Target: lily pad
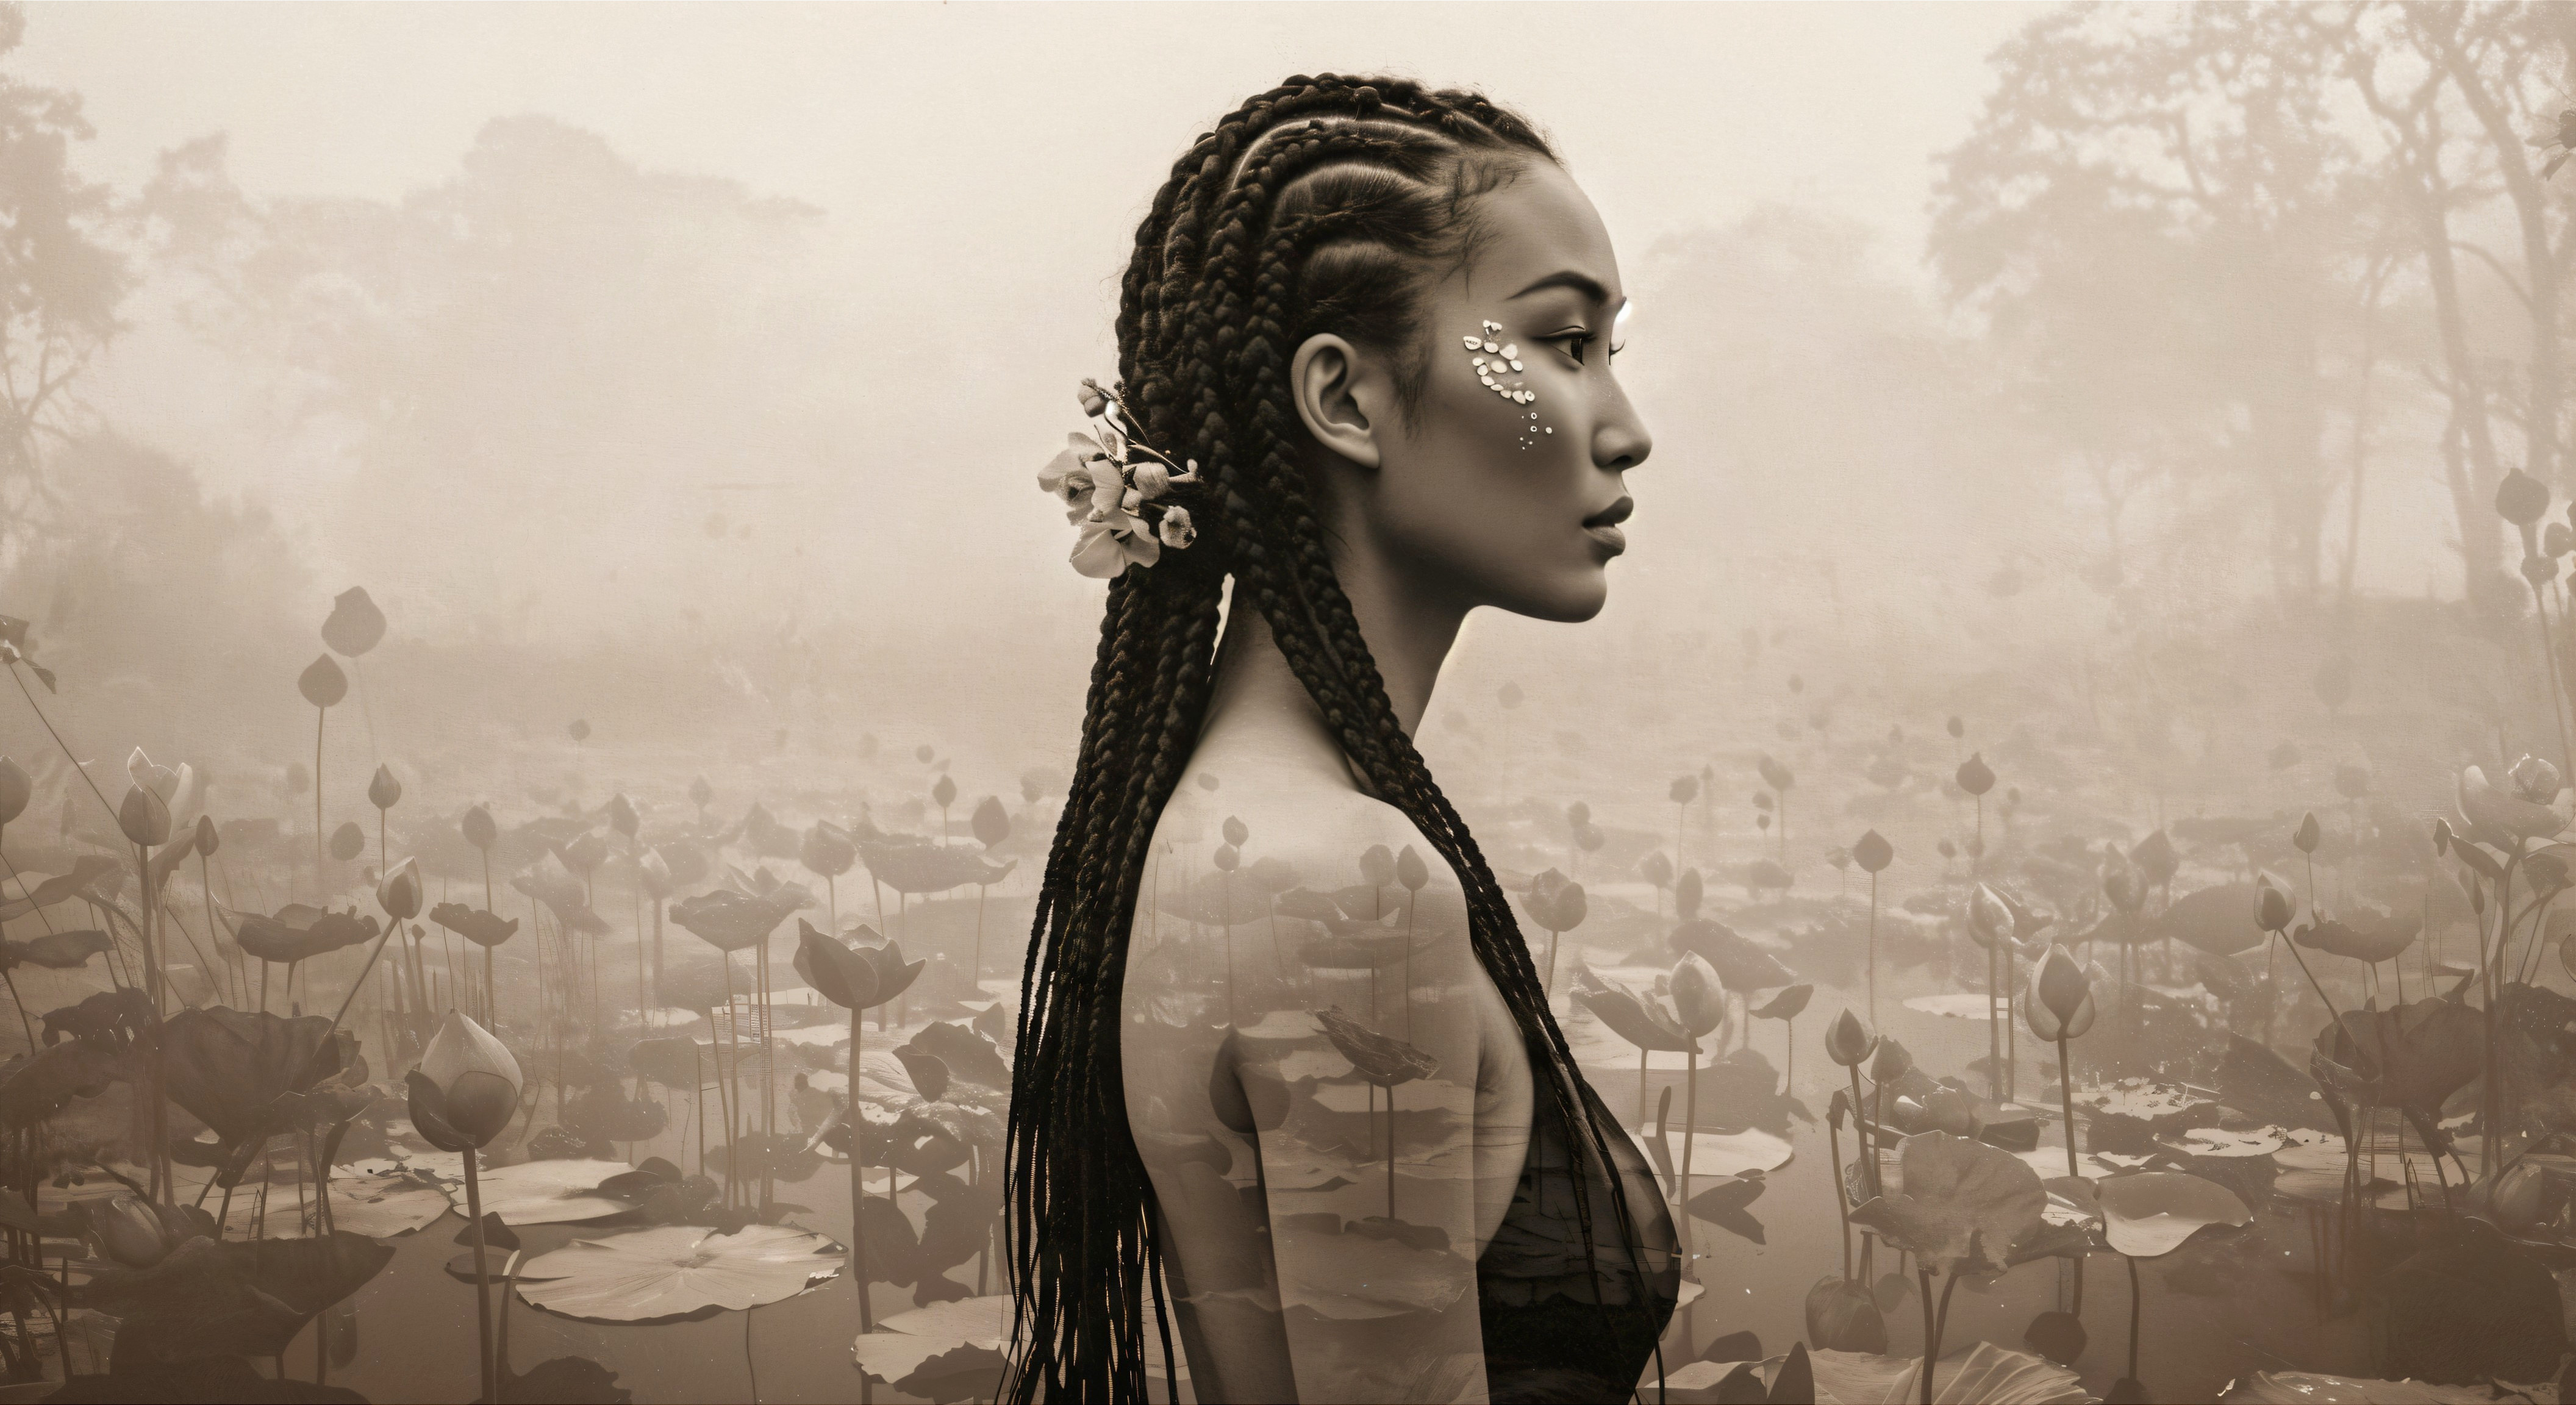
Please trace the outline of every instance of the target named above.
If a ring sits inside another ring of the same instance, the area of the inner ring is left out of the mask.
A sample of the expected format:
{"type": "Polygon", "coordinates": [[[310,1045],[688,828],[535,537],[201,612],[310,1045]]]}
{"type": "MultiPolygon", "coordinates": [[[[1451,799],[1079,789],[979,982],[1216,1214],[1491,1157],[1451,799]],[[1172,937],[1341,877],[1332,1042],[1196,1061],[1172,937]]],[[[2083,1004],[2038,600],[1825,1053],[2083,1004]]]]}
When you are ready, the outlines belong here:
{"type": "Polygon", "coordinates": [[[2003,1269],[2009,1248],[2040,1225],[2047,1198],[2039,1175],[2012,1154],[1971,1139],[1937,1131],[1906,1138],[1897,1148],[1905,1190],[1876,1197],[1851,1212],[1853,1222],[1879,1229],[1893,1242],[1930,1264],[1973,1271],[2003,1269]]]}
{"type": "MultiPolygon", "coordinates": [[[[446,1193],[435,1186],[409,1177],[333,1178],[330,1191],[331,1227],[375,1239],[389,1239],[411,1234],[438,1220],[453,1207],[446,1193]]],[[[301,1230],[291,1215],[281,1222],[273,1207],[267,1233],[276,1238],[299,1237],[301,1230]]]]}
{"type": "MultiPolygon", "coordinates": [[[[1935,1370],[1933,1399],[1937,1405],[2086,1405],[2095,1398],[2086,1393],[2077,1374],[2030,1353],[2009,1350],[1983,1341],[1942,1359],[1935,1370]]],[[[1810,1354],[1818,1399],[1833,1399],[1849,1405],[1903,1405],[1920,1399],[1920,1357],[1895,1357],[1822,1350],[1810,1354]]]]}
{"type": "Polygon", "coordinates": [[[1939,1016],[1977,1021],[1987,1021],[2002,1013],[2003,1001],[1993,1000],[1984,992],[1956,992],[1914,997],[1903,1002],[1907,1008],[1939,1016]]]}
{"type": "Polygon", "coordinates": [[[2190,1128],[2171,1138],[2159,1141],[2161,1145],[2182,1155],[2222,1158],[2250,1158],[2268,1155],[2281,1149],[2287,1142],[2283,1129],[2266,1127],[2242,1131],[2231,1131],[2218,1128],[2190,1128]]]}
{"type": "Polygon", "coordinates": [[[844,1249],[822,1234],[785,1226],[752,1224],[729,1236],[700,1226],[662,1226],[574,1242],[528,1262],[527,1273],[555,1275],[542,1281],[521,1281],[518,1295],[533,1306],[589,1321],[639,1322],[684,1315],[707,1309],[742,1310],[790,1298],[841,1271],[844,1249]]]}
{"type": "MultiPolygon", "coordinates": [[[[1731,1177],[1750,1171],[1772,1172],[1788,1164],[1795,1154],[1790,1141],[1757,1129],[1731,1133],[1698,1132],[1690,1135],[1690,1167],[1694,1179],[1708,1176],[1731,1177]]],[[[1673,1152],[1678,1170],[1682,1155],[1681,1137],[1675,1135],[1673,1152]]]]}
{"type": "Polygon", "coordinates": [[[600,1183],[633,1169],[621,1161],[560,1159],[532,1161],[480,1173],[480,1200],[486,1213],[498,1213],[505,1225],[563,1223],[597,1219],[635,1209],[632,1203],[598,1192],[600,1183]]]}
{"type": "Polygon", "coordinates": [[[2413,1380],[2356,1379],[2321,1373],[2291,1372],[2257,1372],[2231,1383],[2217,1398],[2225,1405],[2491,1405],[2497,1396],[2486,1386],[2442,1385],[2413,1380]]]}
{"type": "Polygon", "coordinates": [[[2250,1222],[2251,1212],[2233,1192],[2203,1177],[2177,1172],[2143,1172],[2107,1179],[2093,1187],[2105,1217],[2107,1238],[2112,1248],[2130,1257],[2157,1257],[2178,1247],[2196,1231],[2212,1224],[2240,1226],[2250,1222]]]}

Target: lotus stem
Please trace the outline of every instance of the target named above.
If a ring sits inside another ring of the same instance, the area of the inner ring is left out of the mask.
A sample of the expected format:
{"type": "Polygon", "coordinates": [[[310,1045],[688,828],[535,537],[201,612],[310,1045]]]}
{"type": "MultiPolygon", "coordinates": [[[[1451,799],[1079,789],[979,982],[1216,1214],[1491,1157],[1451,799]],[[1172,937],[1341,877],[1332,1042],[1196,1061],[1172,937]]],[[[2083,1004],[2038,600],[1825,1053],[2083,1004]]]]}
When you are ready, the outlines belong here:
{"type": "Polygon", "coordinates": [[[1871,892],[1866,955],[1869,1020],[1872,1029],[1879,1027],[1876,1015],[1876,917],[1878,906],[1878,874],[1871,872],[1871,892]]]}
{"type": "Polygon", "coordinates": [[[1920,1384],[1920,1405],[1934,1405],[1934,1367],[1938,1357],[1939,1331],[1931,1285],[1931,1272],[1928,1266],[1918,1265],[1919,1296],[1922,1304],[1924,1353],[1920,1384]]]}
{"type": "Polygon", "coordinates": [[[1690,1040],[1686,1078],[1685,1141],[1682,1159],[1680,1197],[1685,1206],[1684,1217],[1687,1227],[1688,1213],[1686,1208],[1692,1189],[1692,1168],[1694,1160],[1696,1120],[1696,1077],[1699,1051],[1696,1038],[1690,1040]]]}
{"type": "MultiPolygon", "coordinates": [[[[1863,1104],[1858,1067],[1855,1063],[1849,1069],[1858,1160],[1868,1166],[1867,1184],[1873,1197],[1879,1194],[1878,1168],[1872,1147],[1873,1130],[1869,1122],[1860,1115],[1863,1104]]],[[[1842,1169],[1838,1164],[1835,1170],[1838,1179],[1843,1175],[1842,1169]]]]}
{"type": "Polygon", "coordinates": [[[492,1318],[484,1220],[479,1197],[478,1149],[469,1145],[464,1152],[464,1169],[471,1221],[470,1229],[476,1268],[478,1352],[483,1399],[497,1401],[499,1397],[492,1334],[492,1318]]]}
{"type": "Polygon", "coordinates": [[[2130,1310],[2130,1324],[2126,1379],[2133,1381],[2138,1380],[2138,1347],[2142,1300],[2136,1257],[2123,1255],[2132,1291],[2130,1310]]]}
{"type": "Polygon", "coordinates": [[[1839,1145],[1839,1128],[1829,1119],[1828,1129],[1832,1176],[1835,1185],[1842,1240],[1842,1277],[1847,1284],[1852,1276],[1852,1242],[1848,1193],[1843,1176],[1839,1145]]]}
{"type": "Polygon", "coordinates": [[[329,887],[325,877],[325,837],[323,828],[323,739],[327,708],[317,706],[317,720],[314,773],[314,795],[315,829],[314,833],[315,879],[318,905],[327,906],[329,887]]]}
{"type": "Polygon", "coordinates": [[[849,1011],[851,1042],[847,1112],[850,1141],[850,1194],[853,1218],[850,1269],[858,1297],[861,1333],[873,1331],[864,1231],[863,1130],[859,1099],[863,1036],[862,1011],[855,1005],[849,1011]]]}

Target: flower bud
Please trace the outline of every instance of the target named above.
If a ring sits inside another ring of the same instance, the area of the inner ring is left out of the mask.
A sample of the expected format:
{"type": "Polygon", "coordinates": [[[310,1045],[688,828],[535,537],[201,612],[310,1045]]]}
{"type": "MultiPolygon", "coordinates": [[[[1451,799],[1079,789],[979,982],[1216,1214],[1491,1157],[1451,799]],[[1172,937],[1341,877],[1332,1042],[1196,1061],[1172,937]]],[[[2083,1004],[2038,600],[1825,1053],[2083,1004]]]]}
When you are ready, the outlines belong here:
{"type": "Polygon", "coordinates": [[[2285,931],[2295,913],[2294,903],[2288,894],[2270,881],[2269,875],[2265,875],[2258,885],[2257,907],[2255,916],[2259,929],[2276,934],[2285,931]]]}
{"type": "Polygon", "coordinates": [[[376,769],[368,787],[367,797],[371,804],[381,810],[389,809],[399,802],[402,794],[402,786],[387,766],[380,764],[376,769]]]}
{"type": "Polygon", "coordinates": [[[1164,464],[1148,461],[1136,466],[1132,472],[1132,480],[1136,491],[1144,501],[1158,498],[1168,491],[1171,479],[1170,471],[1164,464]]]}
{"type": "Polygon", "coordinates": [[[1989,885],[1981,882],[1972,890],[1967,911],[1967,923],[1971,936],[1981,947],[1992,949],[1999,940],[2007,939],[2016,931],[2012,911],[2000,894],[1989,885]]]}
{"type": "Polygon", "coordinates": [[[1684,954],[1671,970],[1669,989],[1674,1008],[1683,1026],[1695,1039],[1703,1038],[1725,1026],[1728,1010],[1725,990],[1714,968],[1699,954],[1693,952],[1684,954]]]}
{"type": "Polygon", "coordinates": [[[815,991],[834,1004],[852,1010],[869,1008],[877,1003],[877,970],[869,958],[799,919],[799,947],[793,965],[815,991]]]}
{"type": "Polygon", "coordinates": [[[423,900],[423,890],[416,859],[408,857],[388,871],[377,887],[377,897],[381,907],[394,922],[408,921],[420,912],[423,900]]]}
{"type": "Polygon", "coordinates": [[[1236,846],[1230,843],[1221,845],[1214,851],[1213,860],[1214,866],[1221,871],[1230,873],[1236,870],[1240,863],[1240,853],[1236,846]]]}
{"type": "Polygon", "coordinates": [[[522,1085],[521,1067],[505,1045],[471,1018],[451,1009],[409,1077],[410,1109],[416,1130],[435,1147],[452,1152],[481,1147],[504,1130],[518,1106],[522,1085]]]}
{"type": "Polygon", "coordinates": [[[220,833],[210,815],[200,814],[195,825],[195,851],[202,856],[210,857],[217,852],[221,843],[220,833]]]}
{"type": "Polygon", "coordinates": [[[1981,753],[1975,753],[1958,767],[1955,778],[1960,788],[1972,796],[1982,796],[1992,788],[1997,777],[1983,760],[1981,753]]]}
{"type": "Polygon", "coordinates": [[[18,819],[31,799],[32,783],[27,773],[10,758],[0,756],[0,827],[18,819]]]}
{"type": "Polygon", "coordinates": [[[2037,964],[2031,979],[2031,996],[2062,1022],[2071,1019],[2090,993],[2090,983],[2076,959],[2062,944],[2052,943],[2045,957],[2037,964]]]}
{"type": "Polygon", "coordinates": [[[168,841],[172,826],[172,819],[167,804],[158,793],[140,784],[131,784],[119,806],[118,817],[120,828],[128,841],[137,845],[156,846],[168,841]]]}
{"type": "Polygon", "coordinates": [[[647,894],[658,900],[667,896],[674,885],[672,870],[658,847],[647,852],[639,867],[647,894]]]}
{"type": "Polygon", "coordinates": [[[1093,378],[1084,378],[1078,393],[1078,400],[1086,416],[1098,417],[1104,414],[1108,406],[1108,397],[1093,378]]]}
{"type": "Polygon", "coordinates": [[[1885,869],[1894,857],[1894,850],[1889,841],[1872,828],[1850,847],[1853,859],[1864,872],[1875,874],[1885,869]]]}
{"type": "Polygon", "coordinates": [[[2529,527],[2537,522],[2547,510],[2550,494],[2545,485],[2518,467],[2508,472],[2499,486],[2495,502],[2498,514],[2518,527],[2529,527]]]}
{"type": "Polygon", "coordinates": [[[1156,532],[1162,544],[1177,549],[1185,549],[1194,543],[1197,534],[1192,517],[1187,508],[1177,505],[1165,508],[1156,532]]]}
{"type": "Polygon", "coordinates": [[[2507,772],[2518,796],[2533,803],[2545,805],[2554,800],[2561,786],[2561,777],[2557,766],[2543,758],[2525,754],[2507,772]]]}
{"type": "Polygon", "coordinates": [[[1862,1023],[1849,1009],[1845,1007],[1829,1025],[1825,1035],[1827,1053],[1833,1062],[1843,1067],[1855,1067],[1870,1057],[1876,1042],[1862,1023]]]}
{"type": "Polygon", "coordinates": [[[467,811],[460,824],[461,833],[468,843],[479,849],[488,851],[497,840],[497,827],[493,817],[485,806],[477,805],[467,811]]]}
{"type": "Polygon", "coordinates": [[[131,1194],[119,1193],[107,1199],[87,1202],[85,1210],[89,1230],[105,1257],[129,1269],[147,1269],[157,1264],[167,1255],[175,1240],[164,1229],[163,1221],[151,1206],[131,1194]]]}
{"type": "Polygon", "coordinates": [[[345,698],[349,687],[346,676],[329,654],[321,654],[298,678],[298,689],[307,701],[318,708],[326,709],[337,704],[345,698]]]}
{"type": "Polygon", "coordinates": [[[1412,845],[1406,845],[1398,854],[1396,864],[1396,877],[1398,882],[1409,891],[1417,892],[1430,881],[1430,873],[1426,862],[1412,845]]]}

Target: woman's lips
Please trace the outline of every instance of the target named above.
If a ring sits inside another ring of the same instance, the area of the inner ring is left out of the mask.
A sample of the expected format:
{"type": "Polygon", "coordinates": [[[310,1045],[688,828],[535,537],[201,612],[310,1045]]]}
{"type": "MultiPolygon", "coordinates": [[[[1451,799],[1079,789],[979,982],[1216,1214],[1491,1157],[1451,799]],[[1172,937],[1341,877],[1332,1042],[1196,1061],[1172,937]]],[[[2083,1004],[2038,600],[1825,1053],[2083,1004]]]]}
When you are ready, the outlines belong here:
{"type": "Polygon", "coordinates": [[[1614,555],[1624,550],[1626,538],[1618,525],[1632,514],[1634,506],[1633,498],[1623,495],[1605,509],[1585,519],[1583,526],[1588,535],[1609,549],[1614,555]]]}

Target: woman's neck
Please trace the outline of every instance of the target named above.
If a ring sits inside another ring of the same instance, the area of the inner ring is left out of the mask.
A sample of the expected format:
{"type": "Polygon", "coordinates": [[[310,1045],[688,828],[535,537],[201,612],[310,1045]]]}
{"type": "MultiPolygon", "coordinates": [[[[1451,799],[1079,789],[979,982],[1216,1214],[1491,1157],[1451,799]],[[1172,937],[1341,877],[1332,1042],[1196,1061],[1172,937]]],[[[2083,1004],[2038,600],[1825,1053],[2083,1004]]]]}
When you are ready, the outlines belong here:
{"type": "MultiPolygon", "coordinates": [[[[1253,604],[1238,597],[1229,606],[1200,747],[1252,744],[1264,760],[1329,770],[1368,794],[1375,792],[1346,757],[1315,703],[1279,648],[1268,623],[1253,604]]],[[[1417,734],[1442,666],[1463,622],[1465,610],[1394,585],[1387,575],[1344,562],[1341,571],[1343,586],[1398,723],[1409,738],[1417,734]]]]}

